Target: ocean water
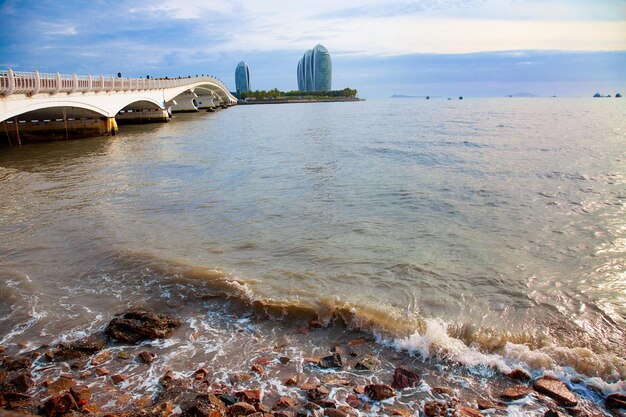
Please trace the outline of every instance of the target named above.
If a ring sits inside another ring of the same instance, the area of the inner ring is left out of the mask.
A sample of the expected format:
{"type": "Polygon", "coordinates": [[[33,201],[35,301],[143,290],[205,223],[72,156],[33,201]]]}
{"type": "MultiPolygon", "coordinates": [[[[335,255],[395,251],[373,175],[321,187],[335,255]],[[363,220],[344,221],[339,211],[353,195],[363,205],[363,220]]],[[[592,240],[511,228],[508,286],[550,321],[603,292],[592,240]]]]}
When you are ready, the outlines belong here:
{"type": "Polygon", "coordinates": [[[583,395],[591,384],[603,393],[625,391],[626,369],[626,103],[621,99],[468,99],[460,101],[406,99],[370,100],[366,102],[241,106],[218,112],[178,115],[168,124],[122,127],[119,136],[55,142],[0,149],[0,345],[29,347],[74,338],[104,327],[114,314],[134,306],[172,312],[187,321],[181,336],[158,346],[162,351],[162,369],[192,367],[209,361],[225,371],[247,366],[247,361],[269,346],[287,343],[304,358],[339,338],[366,337],[389,360],[428,361],[433,368],[449,362],[469,373],[523,367],[532,373],[549,372],[584,383],[577,388],[583,395]],[[294,330],[313,317],[333,325],[323,335],[294,335],[294,330]]]}

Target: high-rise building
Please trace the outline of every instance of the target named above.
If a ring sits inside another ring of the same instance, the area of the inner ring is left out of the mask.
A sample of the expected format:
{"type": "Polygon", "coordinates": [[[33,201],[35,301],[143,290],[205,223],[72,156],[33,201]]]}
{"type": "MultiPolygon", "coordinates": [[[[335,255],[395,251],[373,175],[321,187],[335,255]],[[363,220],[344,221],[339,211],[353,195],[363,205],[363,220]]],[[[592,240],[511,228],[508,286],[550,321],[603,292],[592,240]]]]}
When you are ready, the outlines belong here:
{"type": "Polygon", "coordinates": [[[243,61],[237,65],[235,72],[236,90],[238,97],[242,93],[251,91],[250,82],[249,66],[243,61]]]}
{"type": "Polygon", "coordinates": [[[332,64],[330,56],[327,49],[319,43],[313,49],[309,49],[303,56],[298,63],[297,72],[298,87],[299,91],[330,91],[332,82],[332,64]]]}

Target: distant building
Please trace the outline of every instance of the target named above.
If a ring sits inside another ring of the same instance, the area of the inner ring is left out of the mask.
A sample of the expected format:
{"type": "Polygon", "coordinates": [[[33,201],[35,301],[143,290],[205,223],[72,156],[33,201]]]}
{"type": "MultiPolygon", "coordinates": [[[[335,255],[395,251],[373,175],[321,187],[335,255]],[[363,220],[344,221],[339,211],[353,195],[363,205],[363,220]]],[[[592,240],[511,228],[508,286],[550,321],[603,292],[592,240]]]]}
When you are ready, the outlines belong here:
{"type": "Polygon", "coordinates": [[[243,61],[237,65],[235,72],[236,90],[237,96],[239,96],[243,93],[249,92],[251,91],[250,80],[249,68],[247,64],[243,61]]]}
{"type": "Polygon", "coordinates": [[[332,82],[332,64],[330,56],[327,49],[319,43],[313,49],[309,49],[303,56],[298,63],[297,72],[298,87],[299,91],[330,91],[332,82]]]}

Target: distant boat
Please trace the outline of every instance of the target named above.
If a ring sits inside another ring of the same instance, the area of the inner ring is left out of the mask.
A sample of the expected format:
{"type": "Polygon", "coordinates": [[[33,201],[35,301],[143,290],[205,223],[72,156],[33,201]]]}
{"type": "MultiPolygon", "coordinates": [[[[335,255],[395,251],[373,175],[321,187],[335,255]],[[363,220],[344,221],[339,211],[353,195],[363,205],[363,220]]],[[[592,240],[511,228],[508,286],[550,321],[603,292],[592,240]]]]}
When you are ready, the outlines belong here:
{"type": "Polygon", "coordinates": [[[622,95],[620,93],[616,93],[615,98],[622,98],[622,95]]]}

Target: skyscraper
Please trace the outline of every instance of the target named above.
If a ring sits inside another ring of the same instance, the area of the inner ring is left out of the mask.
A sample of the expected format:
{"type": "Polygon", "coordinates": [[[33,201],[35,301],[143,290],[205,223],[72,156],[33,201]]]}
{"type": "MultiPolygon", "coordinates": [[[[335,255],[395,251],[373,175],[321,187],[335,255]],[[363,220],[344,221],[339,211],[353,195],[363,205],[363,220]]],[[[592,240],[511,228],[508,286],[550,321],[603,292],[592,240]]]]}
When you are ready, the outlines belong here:
{"type": "Polygon", "coordinates": [[[243,93],[251,91],[250,82],[249,68],[247,64],[243,61],[237,65],[235,73],[236,89],[237,95],[239,96],[243,93]]]}
{"type": "Polygon", "coordinates": [[[319,43],[313,49],[309,49],[303,56],[298,63],[297,71],[298,89],[301,91],[330,91],[332,82],[332,64],[330,56],[326,48],[319,43]]]}

